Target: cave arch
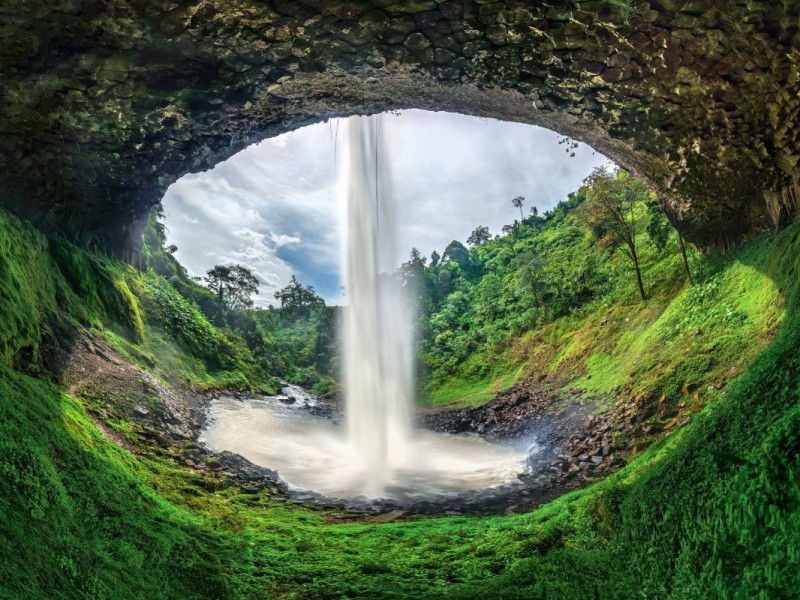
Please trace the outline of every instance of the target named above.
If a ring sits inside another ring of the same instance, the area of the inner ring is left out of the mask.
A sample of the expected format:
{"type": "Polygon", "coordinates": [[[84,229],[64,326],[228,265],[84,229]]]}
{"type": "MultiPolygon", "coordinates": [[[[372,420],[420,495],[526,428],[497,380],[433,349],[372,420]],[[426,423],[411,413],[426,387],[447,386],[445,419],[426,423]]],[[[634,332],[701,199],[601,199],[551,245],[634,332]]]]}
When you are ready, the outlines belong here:
{"type": "Polygon", "coordinates": [[[59,3],[37,0],[0,7],[0,58],[3,101],[0,105],[0,200],[7,207],[99,241],[130,259],[144,214],[182,174],[206,169],[252,143],[324,118],[405,108],[452,111],[540,125],[589,144],[650,181],[687,239],[703,245],[731,246],[750,231],[766,228],[796,214],[800,205],[800,84],[800,4],[790,1],[664,0],[609,2],[594,0],[556,0],[546,3],[480,0],[363,0],[337,3],[320,0],[204,0],[182,4],[159,0],[63,0],[59,3]]]}

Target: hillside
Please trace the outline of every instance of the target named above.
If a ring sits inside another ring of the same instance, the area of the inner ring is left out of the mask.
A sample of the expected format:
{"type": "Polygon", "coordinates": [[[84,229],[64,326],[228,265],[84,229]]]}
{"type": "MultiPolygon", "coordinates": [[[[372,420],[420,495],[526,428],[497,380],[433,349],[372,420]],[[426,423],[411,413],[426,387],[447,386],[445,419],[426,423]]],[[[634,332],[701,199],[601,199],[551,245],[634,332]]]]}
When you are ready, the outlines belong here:
{"type": "MultiPolygon", "coordinates": [[[[191,448],[151,446],[97,389],[65,388],[59,381],[59,356],[80,351],[76,343],[86,332],[135,365],[176,389],[271,388],[275,383],[233,333],[216,327],[159,275],[145,274],[59,239],[50,239],[5,213],[0,228],[3,350],[0,441],[2,504],[0,583],[3,597],[488,597],[533,597],[727,596],[752,597],[800,587],[792,558],[800,547],[798,456],[800,346],[795,269],[800,243],[798,226],[755,240],[732,255],[714,258],[692,256],[698,284],[686,287],[672,240],[662,254],[644,250],[644,281],[654,281],[647,303],[638,302],[623,264],[614,258],[602,272],[613,284],[561,314],[546,315],[536,330],[504,337],[480,347],[453,371],[433,370],[431,380],[441,382],[438,397],[505,377],[507,382],[542,373],[554,384],[576,386],[611,399],[621,391],[632,397],[664,393],[666,402],[692,418],[608,479],[527,514],[502,517],[448,517],[382,524],[337,522],[329,510],[292,505],[266,491],[254,495],[241,483],[185,461],[191,448]]],[[[484,274],[469,282],[468,292],[508,279],[509,248],[540,247],[552,266],[559,251],[569,269],[577,248],[592,248],[587,236],[577,234],[568,211],[556,212],[541,223],[522,224],[519,231],[481,245],[476,252],[484,264],[499,264],[494,278],[484,274]]],[[[491,333],[494,322],[485,319],[482,331],[491,333]]],[[[161,396],[149,397],[157,411],[161,396]]],[[[508,309],[502,315],[526,314],[508,309]]]]}
{"type": "Polygon", "coordinates": [[[743,370],[775,335],[785,316],[785,298],[769,273],[774,241],[766,237],[731,255],[704,255],[688,246],[687,258],[694,285],[688,279],[681,252],[681,240],[660,212],[643,200],[637,207],[637,248],[647,300],[640,300],[631,261],[618,249],[606,247],[581,220],[579,208],[585,200],[585,187],[542,216],[530,216],[505,228],[504,234],[467,247],[454,240],[441,260],[425,265],[406,263],[404,268],[420,286],[421,328],[420,360],[427,383],[424,395],[430,405],[455,404],[480,405],[516,383],[533,378],[559,388],[578,389],[612,404],[624,396],[640,403],[655,402],[676,410],[679,404],[698,405],[717,398],[728,381],[743,370]]]}

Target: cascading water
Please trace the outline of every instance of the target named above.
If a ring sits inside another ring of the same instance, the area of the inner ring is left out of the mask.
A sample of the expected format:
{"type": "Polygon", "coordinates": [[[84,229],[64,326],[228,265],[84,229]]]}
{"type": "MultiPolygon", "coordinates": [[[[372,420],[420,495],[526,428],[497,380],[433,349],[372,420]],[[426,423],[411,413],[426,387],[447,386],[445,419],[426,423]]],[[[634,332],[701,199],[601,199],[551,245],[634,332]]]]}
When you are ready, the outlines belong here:
{"type": "Polygon", "coordinates": [[[223,398],[214,404],[202,441],[215,450],[230,450],[277,471],[294,490],[310,490],[335,498],[389,498],[403,503],[516,483],[516,475],[524,470],[529,441],[513,446],[493,443],[476,436],[446,434],[411,428],[414,383],[412,322],[413,313],[410,292],[392,275],[398,266],[397,239],[398,224],[394,218],[388,156],[384,144],[386,123],[381,116],[350,118],[347,125],[340,191],[346,215],[343,243],[343,268],[347,304],[343,326],[344,370],[346,409],[344,428],[307,410],[317,403],[294,390],[285,396],[256,398],[245,401],[223,398]]]}
{"type": "Polygon", "coordinates": [[[346,418],[349,441],[363,466],[365,495],[374,496],[393,483],[397,470],[408,464],[411,432],[410,416],[413,394],[413,343],[409,291],[390,275],[397,267],[396,224],[393,219],[390,174],[383,144],[382,115],[352,118],[347,125],[344,175],[341,189],[346,208],[346,226],[344,250],[344,270],[345,292],[348,300],[344,326],[344,379],[346,394],[346,418]]]}

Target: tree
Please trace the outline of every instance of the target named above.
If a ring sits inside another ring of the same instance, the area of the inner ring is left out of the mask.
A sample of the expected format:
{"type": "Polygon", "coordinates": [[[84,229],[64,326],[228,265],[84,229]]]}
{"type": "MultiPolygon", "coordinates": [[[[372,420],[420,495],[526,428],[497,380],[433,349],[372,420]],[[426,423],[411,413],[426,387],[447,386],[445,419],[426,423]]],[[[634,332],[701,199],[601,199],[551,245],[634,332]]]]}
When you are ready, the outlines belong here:
{"type": "Polygon", "coordinates": [[[221,321],[225,323],[227,311],[237,311],[253,307],[251,296],[258,293],[259,281],[248,268],[237,264],[232,266],[218,265],[207,272],[205,279],[207,287],[217,295],[218,310],[221,321]]]}
{"type": "MultiPolygon", "coordinates": [[[[657,201],[653,200],[647,203],[650,219],[647,226],[647,232],[651,240],[661,252],[665,249],[672,226],[657,201]]],[[[679,246],[682,256],[684,268],[690,285],[694,285],[689,264],[684,240],[680,232],[676,230],[679,242],[679,246]]]]}
{"type": "Polygon", "coordinates": [[[435,250],[434,250],[431,255],[430,260],[430,267],[434,268],[439,265],[441,258],[440,254],[435,250]]]}
{"type": "Polygon", "coordinates": [[[663,252],[666,247],[669,237],[671,226],[661,208],[656,200],[652,200],[647,203],[648,212],[650,217],[646,228],[647,233],[650,239],[659,251],[663,252]]]}
{"type": "Polygon", "coordinates": [[[525,200],[524,196],[518,196],[512,199],[512,206],[519,208],[520,212],[520,223],[524,219],[523,212],[522,208],[525,200]]]}
{"type": "Polygon", "coordinates": [[[469,251],[467,249],[462,243],[456,240],[452,240],[445,249],[442,258],[442,263],[444,263],[452,261],[457,263],[462,269],[466,269],[470,263],[469,251]]]}
{"type": "Polygon", "coordinates": [[[537,207],[536,206],[532,206],[530,210],[530,213],[534,220],[538,219],[539,212],[537,207]]]}
{"type": "Polygon", "coordinates": [[[308,318],[315,309],[325,307],[324,301],[315,291],[313,286],[305,286],[298,281],[296,276],[292,275],[290,283],[280,290],[274,293],[274,297],[280,302],[280,308],[282,315],[290,320],[295,320],[299,318],[308,318]]]}
{"type": "Polygon", "coordinates": [[[578,217],[592,230],[602,246],[618,249],[631,260],[635,271],[638,289],[642,302],[646,300],[637,251],[638,220],[636,210],[638,204],[649,199],[651,195],[643,183],[623,170],[619,170],[616,174],[608,172],[604,167],[598,167],[583,181],[586,188],[586,200],[577,210],[578,217]]]}
{"type": "Polygon", "coordinates": [[[410,255],[409,261],[403,263],[399,270],[399,275],[403,286],[413,285],[417,285],[424,280],[426,262],[428,257],[423,257],[416,247],[412,247],[410,255]]]}
{"type": "Polygon", "coordinates": [[[467,240],[467,244],[472,248],[476,248],[483,243],[491,239],[491,235],[488,227],[484,226],[478,226],[470,235],[467,240]]]}
{"type": "Polygon", "coordinates": [[[515,266],[518,273],[519,280],[522,285],[530,291],[533,296],[535,305],[539,307],[545,288],[545,280],[544,269],[547,265],[547,261],[532,251],[528,251],[519,255],[515,260],[515,266]]]}

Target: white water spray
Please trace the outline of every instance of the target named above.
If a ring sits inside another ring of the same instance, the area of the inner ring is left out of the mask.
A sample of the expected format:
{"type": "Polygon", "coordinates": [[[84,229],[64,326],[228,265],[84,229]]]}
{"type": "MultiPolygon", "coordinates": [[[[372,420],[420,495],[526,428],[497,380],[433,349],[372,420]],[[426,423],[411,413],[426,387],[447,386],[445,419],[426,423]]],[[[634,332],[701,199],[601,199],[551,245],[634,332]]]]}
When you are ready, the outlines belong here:
{"type": "Polygon", "coordinates": [[[344,256],[345,293],[348,299],[344,327],[344,379],[346,394],[347,433],[356,457],[361,461],[364,474],[363,489],[366,496],[376,496],[395,481],[398,469],[408,465],[411,433],[410,414],[413,397],[413,340],[409,292],[390,275],[397,267],[397,228],[392,210],[390,171],[386,159],[381,115],[351,118],[347,125],[344,177],[341,189],[346,207],[346,224],[344,256]]]}
{"type": "Polygon", "coordinates": [[[346,122],[345,147],[340,190],[347,215],[343,240],[343,266],[347,304],[343,327],[346,416],[344,429],[304,409],[313,401],[303,398],[288,405],[285,397],[269,397],[244,401],[224,398],[215,402],[203,440],[211,449],[234,451],[265,467],[277,469],[294,490],[311,490],[335,498],[369,497],[411,501],[512,484],[525,466],[526,449],[496,444],[474,436],[445,434],[411,428],[414,383],[412,317],[410,293],[391,275],[398,267],[397,239],[398,224],[393,213],[392,188],[381,116],[351,118],[346,122]]]}

